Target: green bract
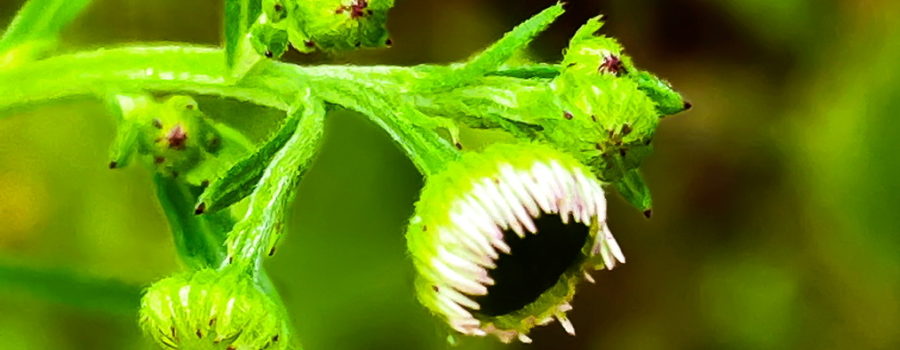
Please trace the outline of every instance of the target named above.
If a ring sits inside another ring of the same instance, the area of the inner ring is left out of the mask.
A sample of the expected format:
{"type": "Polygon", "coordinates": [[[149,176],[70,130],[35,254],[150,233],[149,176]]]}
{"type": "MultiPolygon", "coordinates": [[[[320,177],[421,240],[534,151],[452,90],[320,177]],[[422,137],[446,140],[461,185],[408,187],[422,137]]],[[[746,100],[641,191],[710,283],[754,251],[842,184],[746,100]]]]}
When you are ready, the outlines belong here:
{"type": "Polygon", "coordinates": [[[625,260],[606,223],[606,202],[601,184],[588,169],[570,156],[545,145],[531,144],[506,145],[496,144],[480,152],[466,152],[459,161],[449,164],[445,170],[428,178],[407,231],[408,246],[419,274],[416,287],[419,298],[426,307],[443,318],[456,331],[469,335],[492,334],[506,342],[516,339],[530,343],[527,335],[534,326],[550,323],[555,317],[568,332],[574,334],[574,329],[566,317],[577,283],[584,279],[592,280],[587,271],[610,267],[625,260]]]}
{"type": "Polygon", "coordinates": [[[203,269],[188,273],[180,274],[160,280],[147,289],[141,301],[140,318],[142,327],[147,334],[163,347],[172,349],[227,350],[287,349],[289,342],[287,317],[280,305],[267,295],[253,280],[251,276],[237,269],[203,269]]]}

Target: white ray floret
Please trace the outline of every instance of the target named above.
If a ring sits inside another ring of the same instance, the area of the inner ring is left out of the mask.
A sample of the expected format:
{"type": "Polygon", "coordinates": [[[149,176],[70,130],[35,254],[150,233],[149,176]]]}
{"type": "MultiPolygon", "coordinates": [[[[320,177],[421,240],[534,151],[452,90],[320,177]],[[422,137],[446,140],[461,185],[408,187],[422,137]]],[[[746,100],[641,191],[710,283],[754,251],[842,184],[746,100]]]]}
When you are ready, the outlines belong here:
{"type": "Polygon", "coordinates": [[[573,325],[571,321],[566,317],[564,313],[559,313],[561,314],[556,315],[556,317],[558,321],[567,333],[574,336],[575,334],[575,330],[573,325]]]}
{"type": "Polygon", "coordinates": [[[531,217],[537,217],[540,213],[540,209],[533,196],[529,194],[524,181],[528,181],[529,177],[518,174],[516,172],[512,167],[507,165],[501,168],[500,171],[503,177],[503,183],[509,186],[520,202],[528,211],[531,217]]]}

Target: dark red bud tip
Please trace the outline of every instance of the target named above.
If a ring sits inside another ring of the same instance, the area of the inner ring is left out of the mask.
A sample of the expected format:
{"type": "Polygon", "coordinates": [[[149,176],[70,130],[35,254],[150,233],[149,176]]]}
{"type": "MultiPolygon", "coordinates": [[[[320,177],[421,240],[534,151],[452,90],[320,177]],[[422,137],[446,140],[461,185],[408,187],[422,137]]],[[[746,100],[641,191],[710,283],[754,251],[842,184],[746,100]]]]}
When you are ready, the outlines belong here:
{"type": "Polygon", "coordinates": [[[651,218],[652,214],[652,210],[650,209],[643,211],[643,215],[648,219],[651,218]]]}
{"type": "Polygon", "coordinates": [[[117,168],[118,165],[116,161],[111,161],[108,166],[110,168],[108,169],[113,169],[117,168]]]}
{"type": "Polygon", "coordinates": [[[204,213],[206,209],[206,204],[204,203],[200,203],[195,209],[194,214],[196,215],[200,215],[204,213]]]}
{"type": "Polygon", "coordinates": [[[689,102],[684,102],[684,104],[683,106],[685,111],[688,110],[690,110],[692,108],[692,104],[689,102]]]}

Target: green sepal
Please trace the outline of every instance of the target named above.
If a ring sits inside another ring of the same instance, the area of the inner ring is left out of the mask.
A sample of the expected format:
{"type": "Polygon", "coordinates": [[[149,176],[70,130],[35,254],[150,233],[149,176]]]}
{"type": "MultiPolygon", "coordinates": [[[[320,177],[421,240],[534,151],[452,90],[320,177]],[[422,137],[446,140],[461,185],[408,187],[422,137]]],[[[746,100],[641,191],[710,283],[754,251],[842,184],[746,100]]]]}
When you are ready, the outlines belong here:
{"type": "Polygon", "coordinates": [[[650,190],[640,173],[638,169],[634,169],[625,173],[622,178],[612,184],[624,199],[636,208],[640,210],[643,214],[649,218],[652,213],[652,208],[653,204],[650,190]]]}
{"type": "Polygon", "coordinates": [[[269,163],[276,153],[284,146],[294,133],[297,128],[299,118],[299,114],[288,114],[287,118],[275,133],[252,153],[247,154],[233,165],[219,177],[213,180],[196,202],[196,210],[198,214],[205,212],[214,212],[227,207],[239,201],[252,193],[269,163]]]}

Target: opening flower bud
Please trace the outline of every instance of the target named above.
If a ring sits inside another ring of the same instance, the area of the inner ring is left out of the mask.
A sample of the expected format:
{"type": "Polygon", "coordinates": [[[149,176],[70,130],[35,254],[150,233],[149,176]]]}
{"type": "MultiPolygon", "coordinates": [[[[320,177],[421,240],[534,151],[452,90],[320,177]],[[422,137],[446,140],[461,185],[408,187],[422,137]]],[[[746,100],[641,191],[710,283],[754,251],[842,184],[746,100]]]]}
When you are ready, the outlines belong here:
{"type": "Polygon", "coordinates": [[[601,184],[587,168],[568,155],[542,145],[526,144],[522,145],[494,145],[483,151],[466,153],[459,161],[449,164],[446,170],[428,179],[407,232],[408,245],[419,277],[416,283],[417,293],[423,304],[446,321],[454,330],[467,335],[494,335],[506,343],[514,339],[530,343],[527,333],[534,327],[558,320],[567,332],[574,334],[574,329],[566,316],[578,282],[590,278],[589,270],[611,267],[626,260],[606,224],[606,202],[601,184]]]}
{"type": "Polygon", "coordinates": [[[293,1],[289,12],[292,25],[288,27],[291,43],[299,52],[310,52],[317,48],[326,51],[339,51],[352,50],[365,47],[370,48],[384,47],[388,41],[388,34],[386,26],[388,10],[393,6],[395,0],[306,0],[304,1],[293,1]]]}
{"type": "Polygon", "coordinates": [[[178,275],[158,281],[146,290],[141,302],[140,319],[144,331],[165,349],[219,349],[223,350],[258,349],[287,349],[289,345],[287,316],[283,314],[283,309],[256,284],[250,275],[236,269],[217,270],[205,269],[178,275]]]}

